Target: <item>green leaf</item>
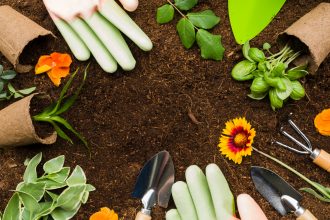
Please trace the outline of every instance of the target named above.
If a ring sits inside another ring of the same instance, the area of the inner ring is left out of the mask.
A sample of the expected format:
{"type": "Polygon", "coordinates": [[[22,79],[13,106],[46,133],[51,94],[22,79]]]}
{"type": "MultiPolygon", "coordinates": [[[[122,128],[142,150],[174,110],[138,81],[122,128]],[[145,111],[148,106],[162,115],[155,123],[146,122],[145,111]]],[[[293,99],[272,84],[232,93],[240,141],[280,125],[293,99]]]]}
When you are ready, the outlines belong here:
{"type": "Polygon", "coordinates": [[[88,200],[89,196],[89,192],[87,191],[85,191],[82,198],[81,202],[84,204],[86,204],[88,200]]]}
{"type": "Polygon", "coordinates": [[[243,56],[248,60],[252,62],[256,62],[251,58],[249,57],[249,53],[250,47],[249,41],[246,41],[243,46],[242,48],[243,56]]]}
{"type": "Polygon", "coordinates": [[[68,177],[70,172],[70,167],[66,167],[62,168],[59,172],[46,175],[46,176],[43,177],[53,181],[60,183],[64,183],[68,177]]]}
{"type": "Polygon", "coordinates": [[[0,65],[0,75],[2,75],[3,71],[3,67],[4,66],[0,65]]]}
{"type": "Polygon", "coordinates": [[[175,6],[177,7],[181,10],[189,10],[193,8],[193,7],[197,5],[198,1],[199,0],[175,0],[175,6]]]}
{"type": "Polygon", "coordinates": [[[43,166],[43,170],[47,173],[51,174],[52,173],[56,173],[62,170],[64,164],[65,156],[63,155],[61,155],[46,162],[43,166]]]}
{"type": "Polygon", "coordinates": [[[256,64],[253,62],[248,61],[250,60],[243,60],[236,64],[232,70],[231,75],[235,80],[240,81],[244,81],[249,80],[254,78],[254,74],[251,74],[255,71],[256,67],[256,64]]]}
{"type": "Polygon", "coordinates": [[[78,205],[75,209],[71,210],[68,210],[70,211],[60,208],[56,208],[51,214],[51,215],[53,219],[54,220],[68,220],[73,218],[73,216],[75,216],[78,211],[80,207],[80,205],[78,205]]]}
{"type": "Polygon", "coordinates": [[[22,98],[25,97],[17,92],[15,93],[14,94],[14,98],[16,99],[18,98],[22,98]]]}
{"type": "Polygon", "coordinates": [[[41,179],[37,181],[39,182],[37,183],[44,183],[45,185],[46,190],[53,190],[62,188],[66,186],[66,183],[65,182],[61,183],[48,179],[41,179]]]}
{"type": "Polygon", "coordinates": [[[183,19],[180,19],[176,27],[180,38],[182,43],[183,43],[184,47],[188,49],[191,48],[195,41],[196,37],[196,35],[194,27],[192,23],[186,18],[181,18],[183,19]]]}
{"type": "Polygon", "coordinates": [[[73,142],[65,133],[55,122],[51,121],[48,122],[51,123],[53,126],[58,135],[63,139],[71,143],[72,145],[73,143],[73,142]]]}
{"type": "Polygon", "coordinates": [[[36,169],[39,164],[41,161],[42,157],[42,153],[39,153],[30,160],[24,174],[23,179],[25,183],[29,183],[34,182],[37,180],[37,173],[36,169]]]}
{"type": "Polygon", "coordinates": [[[20,202],[19,198],[18,193],[14,193],[14,194],[11,198],[6,207],[2,217],[3,220],[21,220],[20,217],[20,215],[22,211],[20,204],[20,202]]]}
{"type": "Polygon", "coordinates": [[[220,18],[217,16],[215,14],[212,10],[205,10],[201,12],[189,13],[187,15],[188,19],[196,26],[200,28],[206,29],[210,29],[212,28],[220,22],[220,18]]]}
{"type": "Polygon", "coordinates": [[[22,203],[23,203],[24,208],[28,210],[31,217],[34,213],[34,212],[40,208],[38,202],[34,197],[27,193],[19,191],[18,194],[22,203]]]}
{"type": "Polygon", "coordinates": [[[0,94],[0,100],[7,99],[7,92],[3,92],[1,93],[0,94]]]}
{"type": "Polygon", "coordinates": [[[49,215],[53,210],[54,209],[55,209],[54,205],[54,201],[50,202],[45,202],[39,203],[39,207],[40,207],[38,211],[37,212],[36,218],[34,219],[40,219],[42,216],[47,217],[47,215],[49,215]]]}
{"type": "Polygon", "coordinates": [[[276,93],[279,99],[284,100],[288,98],[292,92],[293,90],[292,84],[290,80],[286,78],[280,78],[281,80],[284,84],[286,89],[285,90],[281,90],[277,88],[276,89],[276,93]]]}
{"type": "Polygon", "coordinates": [[[14,94],[16,93],[16,91],[10,82],[9,84],[8,82],[8,86],[7,86],[9,91],[14,94]]]}
{"type": "Polygon", "coordinates": [[[86,183],[86,176],[82,168],[78,165],[77,165],[74,170],[70,176],[66,181],[66,182],[69,187],[79,185],[85,185],[86,183]]]}
{"type": "Polygon", "coordinates": [[[88,143],[87,142],[82,135],[79,134],[67,121],[59,116],[55,116],[51,117],[51,120],[55,121],[63,125],[64,126],[73,133],[83,142],[86,147],[88,147],[88,143]]]}
{"type": "Polygon", "coordinates": [[[274,89],[270,89],[269,92],[269,97],[272,109],[275,111],[275,110],[283,107],[283,100],[278,97],[276,93],[276,90],[274,89]]]}
{"type": "Polygon", "coordinates": [[[36,87],[30,87],[30,88],[19,90],[17,91],[20,93],[25,95],[29,95],[30,94],[36,90],[36,87]]]}
{"type": "Polygon", "coordinates": [[[46,189],[45,183],[37,182],[35,183],[25,183],[17,190],[20,192],[22,192],[28,194],[33,197],[36,201],[40,201],[42,198],[45,192],[45,187],[46,189]]]}
{"type": "Polygon", "coordinates": [[[310,188],[302,188],[299,190],[304,191],[312,195],[318,199],[324,202],[326,202],[330,203],[330,198],[327,198],[321,195],[314,190],[310,188]]]}
{"type": "Polygon", "coordinates": [[[5,84],[1,79],[0,82],[0,92],[2,92],[4,88],[4,84],[5,84]]]}
{"type": "Polygon", "coordinates": [[[248,94],[248,97],[255,100],[260,100],[264,99],[267,95],[268,93],[267,92],[263,93],[259,93],[251,92],[251,94],[248,94]]]}
{"type": "Polygon", "coordinates": [[[4,70],[0,77],[5,80],[11,80],[15,78],[17,74],[15,71],[11,70],[6,70],[5,72],[4,70]]]}
{"type": "Polygon", "coordinates": [[[261,50],[257,48],[250,48],[248,54],[249,57],[256,62],[261,62],[265,60],[265,56],[262,50],[261,50]]]}
{"type": "Polygon", "coordinates": [[[305,90],[304,88],[299,81],[291,81],[292,86],[293,90],[291,94],[290,93],[290,98],[292,98],[294,100],[299,100],[305,96],[305,90]]]}
{"type": "Polygon", "coordinates": [[[57,200],[57,206],[69,211],[69,210],[73,210],[78,206],[80,205],[83,195],[85,191],[86,185],[75,185],[77,186],[72,186],[65,189],[60,195],[57,200]]]}
{"type": "Polygon", "coordinates": [[[96,189],[93,185],[89,184],[86,184],[86,191],[91,192],[91,191],[95,191],[96,189]]]}
{"type": "Polygon", "coordinates": [[[252,92],[262,94],[267,93],[270,88],[270,87],[264,79],[263,77],[258,77],[254,79],[250,87],[250,88],[252,92]]]}
{"type": "Polygon", "coordinates": [[[172,19],[173,21],[174,13],[174,7],[169,4],[165,4],[157,9],[157,13],[156,17],[157,23],[162,24],[164,24],[170,22],[172,19]]]}
{"type": "Polygon", "coordinates": [[[288,79],[293,80],[297,80],[307,75],[308,73],[307,71],[303,69],[298,69],[300,68],[297,67],[293,68],[288,71],[287,70],[286,76],[288,79]]]}
{"type": "Polygon", "coordinates": [[[205,30],[201,29],[199,29],[197,33],[196,40],[197,38],[197,43],[201,50],[201,54],[204,59],[209,59],[218,60],[216,61],[222,60],[223,56],[225,50],[221,43],[221,36],[219,35],[214,35],[205,30]]]}

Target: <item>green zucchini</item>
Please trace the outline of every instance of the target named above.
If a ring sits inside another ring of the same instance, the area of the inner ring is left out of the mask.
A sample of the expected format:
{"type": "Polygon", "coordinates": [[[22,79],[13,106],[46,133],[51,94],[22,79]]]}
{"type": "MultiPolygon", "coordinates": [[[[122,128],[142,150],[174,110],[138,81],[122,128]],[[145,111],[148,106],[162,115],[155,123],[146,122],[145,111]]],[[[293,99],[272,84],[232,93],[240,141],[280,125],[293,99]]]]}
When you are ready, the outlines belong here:
{"type": "Polygon", "coordinates": [[[235,202],[234,197],[224,176],[219,167],[215,164],[209,164],[206,168],[206,176],[208,184],[211,194],[213,203],[215,210],[217,220],[229,220],[235,213],[235,202]]]}
{"type": "Polygon", "coordinates": [[[187,184],[197,212],[198,218],[200,220],[216,220],[216,216],[211,196],[206,177],[205,176],[201,169],[197,166],[195,165],[191,165],[193,166],[188,167],[186,171],[186,178],[187,184]]]}
{"type": "Polygon", "coordinates": [[[195,206],[190,194],[188,187],[186,183],[181,181],[179,181],[172,185],[172,196],[178,211],[180,215],[182,220],[198,220],[197,213],[196,214],[195,206]]]}

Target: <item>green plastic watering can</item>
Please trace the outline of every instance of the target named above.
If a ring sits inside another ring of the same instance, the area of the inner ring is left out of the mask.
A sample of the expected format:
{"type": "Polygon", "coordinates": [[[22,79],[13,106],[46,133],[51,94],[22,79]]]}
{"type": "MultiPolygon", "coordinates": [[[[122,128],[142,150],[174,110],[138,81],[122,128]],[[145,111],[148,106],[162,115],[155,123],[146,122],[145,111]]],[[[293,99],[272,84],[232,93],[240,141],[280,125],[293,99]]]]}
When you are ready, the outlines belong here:
{"type": "Polygon", "coordinates": [[[232,29],[235,39],[238,44],[243,44],[247,41],[252,39],[256,36],[265,28],[266,28],[280,10],[284,4],[286,0],[228,0],[228,4],[230,21],[232,29]]]}

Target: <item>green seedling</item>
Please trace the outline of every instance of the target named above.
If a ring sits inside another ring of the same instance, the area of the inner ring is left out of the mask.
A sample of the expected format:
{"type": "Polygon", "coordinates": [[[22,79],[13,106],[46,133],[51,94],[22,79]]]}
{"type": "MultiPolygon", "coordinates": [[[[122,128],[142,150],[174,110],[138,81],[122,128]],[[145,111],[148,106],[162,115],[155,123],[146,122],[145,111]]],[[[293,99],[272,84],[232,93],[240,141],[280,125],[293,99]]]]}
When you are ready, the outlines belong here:
{"type": "Polygon", "coordinates": [[[251,48],[248,40],[243,46],[242,51],[245,58],[246,59],[236,64],[232,70],[231,74],[234,79],[238,81],[242,81],[253,80],[250,87],[251,93],[247,96],[253,99],[258,100],[264,99],[268,95],[272,109],[275,110],[283,107],[284,103],[290,98],[294,100],[301,100],[305,95],[305,89],[298,80],[308,74],[306,70],[307,65],[294,67],[289,69],[289,64],[300,55],[300,52],[294,52],[287,44],[282,50],[275,54],[270,51],[271,46],[268,42],[263,45],[263,50],[256,48],[251,48]]]}
{"type": "Polygon", "coordinates": [[[66,140],[73,144],[72,139],[63,131],[61,127],[63,127],[70,131],[75,135],[83,142],[86,147],[89,147],[87,142],[82,135],[77,132],[65,119],[60,116],[64,112],[68,111],[77,99],[80,92],[86,80],[88,67],[87,67],[84,72],[83,80],[81,84],[75,92],[71,96],[67,96],[67,92],[72,83],[74,78],[78,71],[77,69],[72,75],[61,91],[59,99],[54,103],[49,106],[43,110],[40,114],[33,116],[33,120],[39,122],[43,122],[50,123],[54,128],[58,135],[65,140],[66,140]]]}
{"type": "Polygon", "coordinates": [[[36,87],[32,87],[24,89],[16,90],[10,82],[12,80],[17,76],[17,73],[13,70],[4,70],[2,65],[0,65],[0,101],[6,100],[10,100],[11,98],[15,98],[15,99],[19,98],[23,98],[25,95],[29,95],[30,94],[36,90],[36,87]]]}
{"type": "Polygon", "coordinates": [[[219,61],[223,59],[223,55],[225,50],[221,42],[221,36],[212,34],[208,30],[213,28],[220,22],[220,18],[210,9],[198,12],[190,12],[185,14],[181,11],[189,11],[198,4],[198,0],[175,0],[174,3],[169,0],[167,0],[168,4],[163,5],[157,9],[157,14],[156,19],[159,24],[164,24],[169,22],[173,20],[174,16],[174,12],[177,11],[182,17],[177,24],[176,28],[181,41],[183,45],[186,49],[190,49],[196,42],[199,47],[201,51],[201,56],[205,59],[211,59],[219,61]]]}
{"type": "Polygon", "coordinates": [[[37,220],[41,219],[45,220],[49,219],[60,220],[69,220],[77,213],[81,206],[87,202],[90,192],[95,190],[95,187],[87,183],[86,176],[84,172],[80,166],[76,166],[70,176],[70,167],[64,167],[64,163],[65,159],[64,155],[52,159],[46,162],[43,166],[43,173],[39,178],[37,172],[37,167],[40,163],[43,155],[39,153],[26,163],[27,166],[23,178],[23,182],[19,183],[16,188],[3,213],[3,215],[0,219],[5,220],[13,219],[18,220],[37,220]]]}
{"type": "Polygon", "coordinates": [[[322,185],[309,179],[305,176],[294,169],[288,165],[278,159],[275,158],[255,148],[253,148],[255,151],[264,156],[270,159],[275,162],[284,167],[295,174],[302,179],[315,188],[315,190],[311,188],[306,187],[299,190],[304,191],[314,196],[318,199],[322,201],[330,203],[330,188],[322,185]]]}

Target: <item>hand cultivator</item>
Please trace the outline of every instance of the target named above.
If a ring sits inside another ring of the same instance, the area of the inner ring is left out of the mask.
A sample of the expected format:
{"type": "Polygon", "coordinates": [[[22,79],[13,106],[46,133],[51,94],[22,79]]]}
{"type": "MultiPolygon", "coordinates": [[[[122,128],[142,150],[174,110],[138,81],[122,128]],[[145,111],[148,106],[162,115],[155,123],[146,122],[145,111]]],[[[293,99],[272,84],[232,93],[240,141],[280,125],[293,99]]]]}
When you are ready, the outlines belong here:
{"type": "Polygon", "coordinates": [[[313,149],[311,142],[308,138],[301,130],[293,121],[290,117],[293,114],[289,114],[288,122],[290,125],[296,132],[304,140],[306,144],[301,143],[301,142],[287,132],[285,131],[283,127],[281,127],[280,131],[283,135],[302,148],[302,150],[297,149],[278,141],[274,141],[273,143],[283,147],[292,151],[299,154],[305,155],[309,155],[315,164],[327,171],[330,172],[330,154],[323,150],[318,148],[313,149]]]}

